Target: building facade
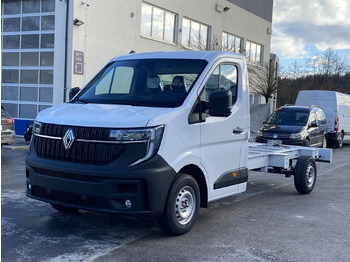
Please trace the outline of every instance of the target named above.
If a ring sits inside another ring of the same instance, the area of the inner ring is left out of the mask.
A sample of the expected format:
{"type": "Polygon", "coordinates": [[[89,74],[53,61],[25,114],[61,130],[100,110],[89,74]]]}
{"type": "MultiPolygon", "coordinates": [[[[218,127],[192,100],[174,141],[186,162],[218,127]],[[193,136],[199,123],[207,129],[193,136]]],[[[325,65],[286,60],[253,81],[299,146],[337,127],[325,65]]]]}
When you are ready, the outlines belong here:
{"type": "MultiPolygon", "coordinates": [[[[15,118],[17,135],[23,134],[26,121],[34,119],[38,112],[53,105],[68,101],[68,90],[75,86],[82,87],[113,57],[133,51],[137,52],[187,50],[225,50],[245,54],[249,64],[263,64],[269,62],[271,36],[273,0],[186,0],[171,1],[157,0],[89,0],[85,1],[61,0],[2,0],[1,10],[2,28],[2,66],[1,101],[6,110],[15,118]]],[[[257,103],[259,98],[254,97],[257,103]]]]}

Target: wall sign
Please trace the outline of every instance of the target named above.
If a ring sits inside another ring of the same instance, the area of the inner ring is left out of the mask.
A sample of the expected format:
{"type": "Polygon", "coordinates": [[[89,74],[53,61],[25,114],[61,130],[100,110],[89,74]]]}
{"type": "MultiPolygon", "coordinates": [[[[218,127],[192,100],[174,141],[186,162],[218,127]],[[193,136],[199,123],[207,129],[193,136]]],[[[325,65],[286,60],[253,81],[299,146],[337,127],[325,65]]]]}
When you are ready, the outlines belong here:
{"type": "Polygon", "coordinates": [[[83,75],[84,73],[84,52],[80,51],[78,51],[74,50],[74,65],[73,74],[79,75],[83,75]]]}

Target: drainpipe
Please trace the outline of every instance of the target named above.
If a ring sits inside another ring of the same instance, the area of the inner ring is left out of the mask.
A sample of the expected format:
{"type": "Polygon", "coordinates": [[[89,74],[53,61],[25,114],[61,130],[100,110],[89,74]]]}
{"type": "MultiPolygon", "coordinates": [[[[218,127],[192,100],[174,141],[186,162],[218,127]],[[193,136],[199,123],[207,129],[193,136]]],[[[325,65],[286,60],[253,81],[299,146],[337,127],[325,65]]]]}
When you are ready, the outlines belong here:
{"type": "Polygon", "coordinates": [[[64,103],[67,102],[66,99],[68,87],[67,89],[67,67],[68,57],[67,59],[68,51],[68,38],[69,20],[69,0],[66,0],[66,21],[65,38],[65,47],[64,68],[64,82],[63,97],[63,101],[64,103]]]}

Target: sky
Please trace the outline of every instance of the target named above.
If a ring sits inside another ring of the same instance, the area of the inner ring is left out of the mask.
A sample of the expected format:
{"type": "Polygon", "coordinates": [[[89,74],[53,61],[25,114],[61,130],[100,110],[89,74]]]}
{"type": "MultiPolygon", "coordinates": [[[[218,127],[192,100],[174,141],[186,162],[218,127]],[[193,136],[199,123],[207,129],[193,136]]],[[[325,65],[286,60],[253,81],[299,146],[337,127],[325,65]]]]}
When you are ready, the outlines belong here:
{"type": "Polygon", "coordinates": [[[347,56],[350,60],[350,0],[274,0],[273,19],[271,46],[271,53],[277,54],[279,58],[282,70],[286,70],[290,64],[296,61],[305,66],[305,59],[314,57],[316,54],[321,55],[326,49],[331,48],[336,51],[339,56],[347,56]]]}

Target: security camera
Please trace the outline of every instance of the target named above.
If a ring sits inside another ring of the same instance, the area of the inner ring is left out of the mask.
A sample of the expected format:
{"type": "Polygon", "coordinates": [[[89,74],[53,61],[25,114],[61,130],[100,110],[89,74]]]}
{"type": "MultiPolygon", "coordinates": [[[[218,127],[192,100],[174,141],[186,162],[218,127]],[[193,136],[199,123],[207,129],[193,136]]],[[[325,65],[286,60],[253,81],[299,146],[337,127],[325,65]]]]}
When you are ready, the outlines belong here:
{"type": "Polygon", "coordinates": [[[82,1],[81,4],[84,5],[84,4],[88,7],[91,5],[86,1],[82,1]]]}

